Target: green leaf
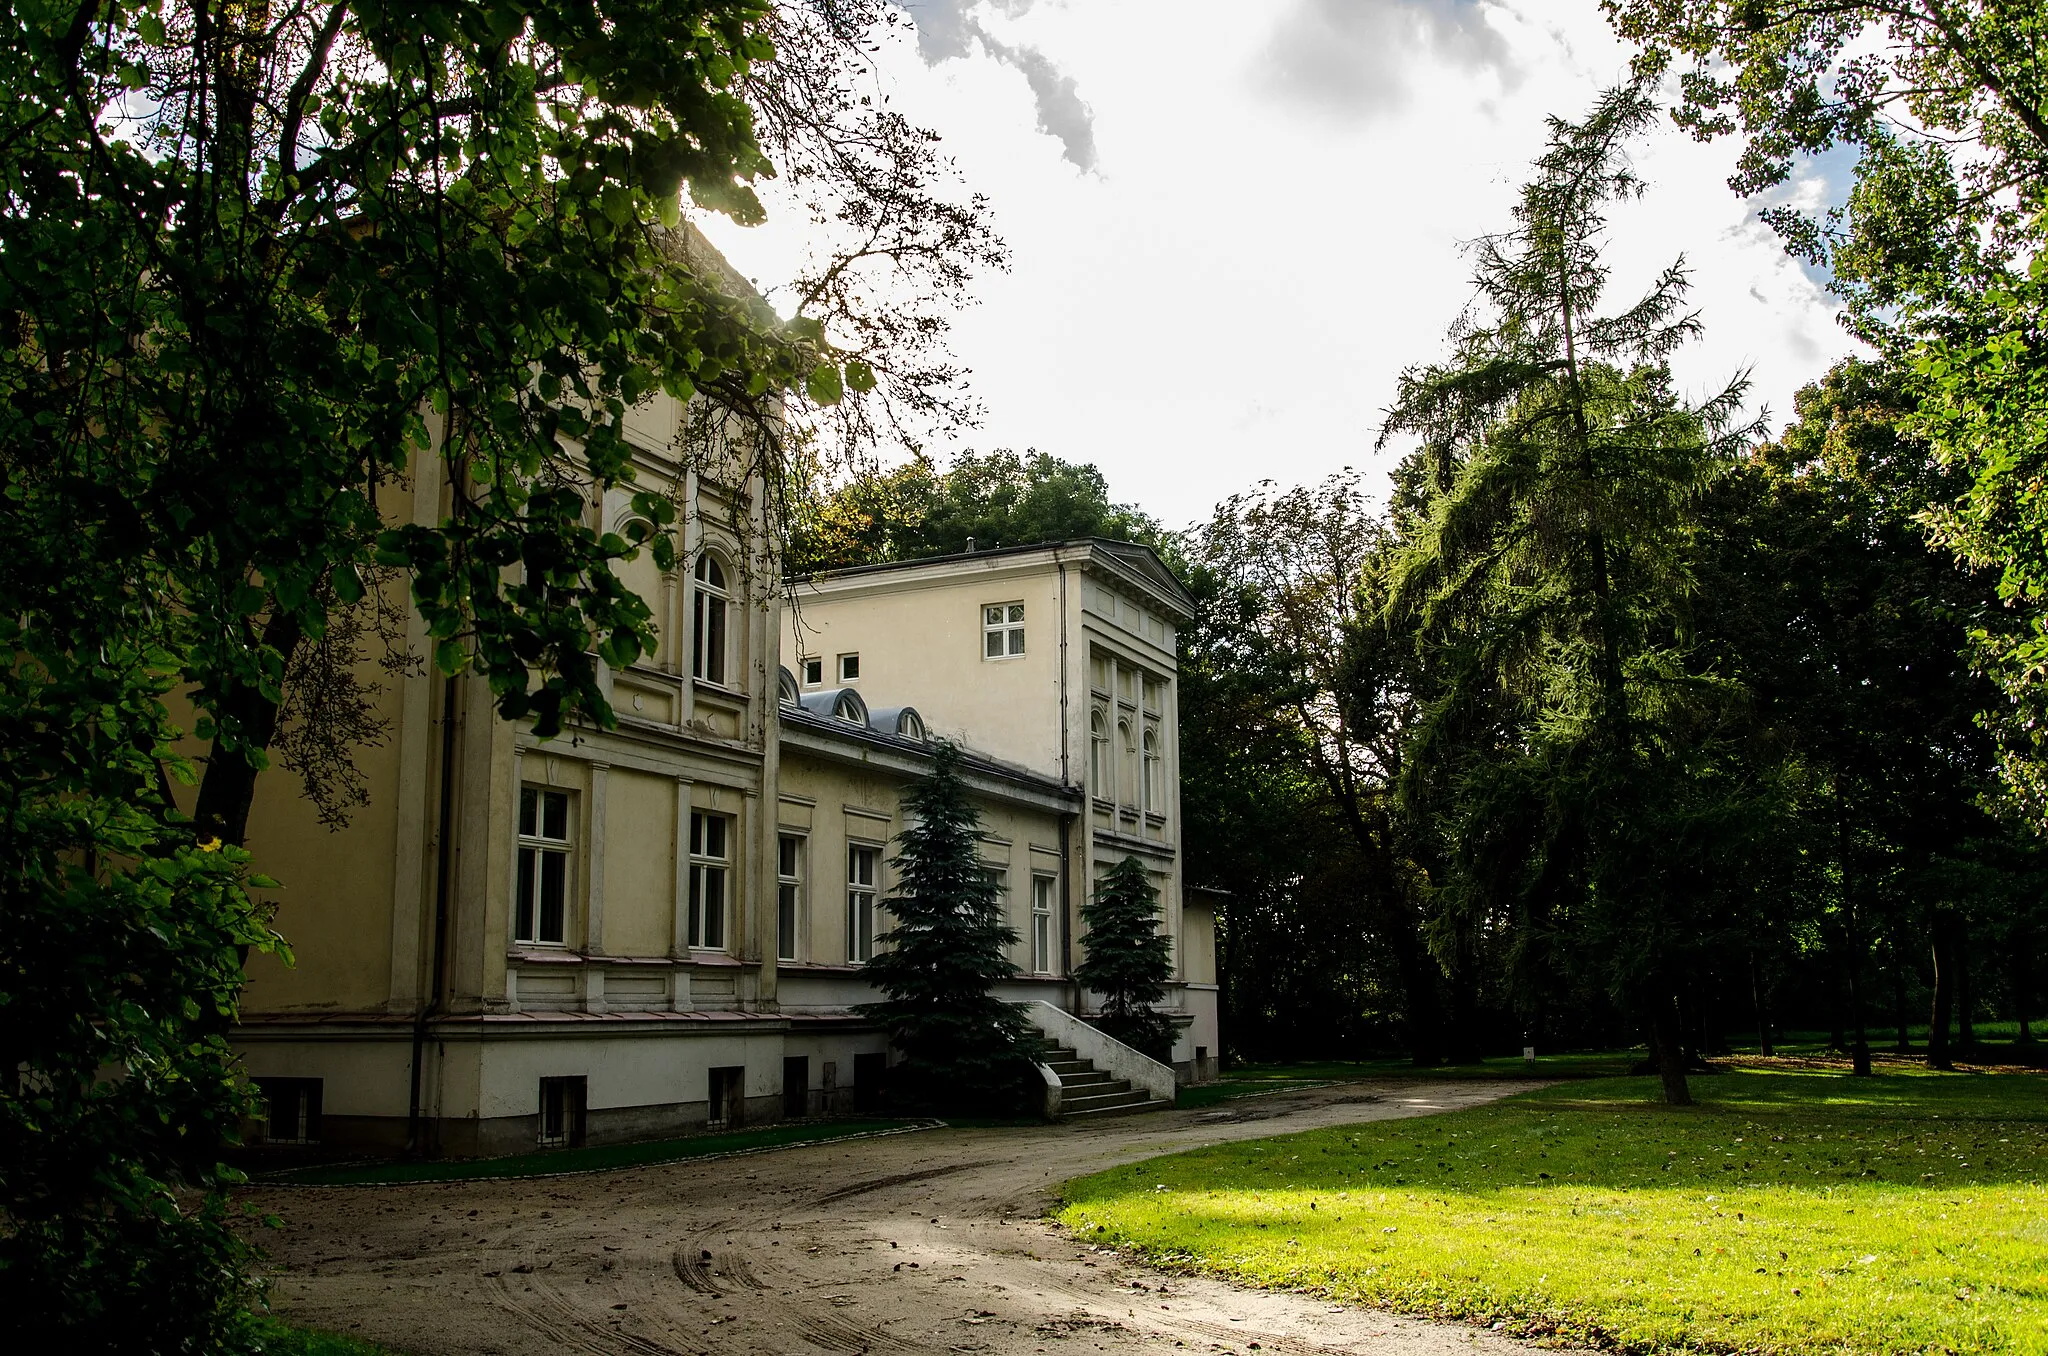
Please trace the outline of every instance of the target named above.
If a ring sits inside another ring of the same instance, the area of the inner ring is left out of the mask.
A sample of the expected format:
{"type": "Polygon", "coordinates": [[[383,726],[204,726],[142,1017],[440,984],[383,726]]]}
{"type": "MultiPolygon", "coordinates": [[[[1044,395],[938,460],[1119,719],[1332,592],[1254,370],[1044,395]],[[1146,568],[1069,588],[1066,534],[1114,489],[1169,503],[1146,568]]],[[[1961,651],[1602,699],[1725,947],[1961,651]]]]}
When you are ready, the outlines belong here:
{"type": "Polygon", "coordinates": [[[813,369],[806,381],[806,392],[814,403],[824,406],[836,405],[843,397],[844,392],[839,369],[831,363],[822,363],[813,369]]]}

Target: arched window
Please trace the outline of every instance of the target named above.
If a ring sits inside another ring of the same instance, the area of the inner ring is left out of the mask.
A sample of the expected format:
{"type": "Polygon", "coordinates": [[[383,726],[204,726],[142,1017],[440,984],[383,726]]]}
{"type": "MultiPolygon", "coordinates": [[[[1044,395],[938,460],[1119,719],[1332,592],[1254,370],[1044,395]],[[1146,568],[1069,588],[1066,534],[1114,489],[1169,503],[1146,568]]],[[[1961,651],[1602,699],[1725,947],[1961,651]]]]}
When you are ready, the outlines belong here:
{"type": "Polygon", "coordinates": [[[707,553],[699,557],[694,574],[695,583],[692,620],[692,674],[694,678],[721,685],[727,684],[727,639],[730,602],[725,567],[713,556],[707,553]]]}
{"type": "Polygon", "coordinates": [[[1089,788],[1092,795],[1105,799],[1111,798],[1113,792],[1109,782],[1110,762],[1108,750],[1109,742],[1106,718],[1103,712],[1098,709],[1091,713],[1091,739],[1089,761],[1089,788]]]}
{"type": "Polygon", "coordinates": [[[1163,813],[1163,801],[1161,793],[1161,765],[1158,733],[1148,728],[1142,736],[1143,778],[1143,809],[1149,814],[1163,813]]]}

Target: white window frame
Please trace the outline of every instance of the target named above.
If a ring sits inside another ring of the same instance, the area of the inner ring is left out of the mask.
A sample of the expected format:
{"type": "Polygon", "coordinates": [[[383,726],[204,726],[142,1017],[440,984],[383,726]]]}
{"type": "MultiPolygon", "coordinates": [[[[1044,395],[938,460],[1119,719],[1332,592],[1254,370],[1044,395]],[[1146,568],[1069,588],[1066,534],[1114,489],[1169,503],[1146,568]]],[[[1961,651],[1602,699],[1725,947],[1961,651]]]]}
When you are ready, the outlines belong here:
{"type": "Polygon", "coordinates": [[[521,785],[519,793],[513,906],[511,924],[515,944],[566,948],[569,933],[571,909],[575,888],[575,798],[570,791],[535,785],[521,785]],[[554,936],[543,936],[545,872],[549,860],[560,862],[560,901],[554,936]],[[561,837],[549,834],[547,807],[551,801],[561,804],[561,837]],[[535,811],[530,833],[526,813],[530,802],[535,811]]]}
{"type": "Polygon", "coordinates": [[[1141,792],[1137,783],[1137,749],[1129,717],[1120,716],[1116,723],[1118,747],[1117,751],[1120,775],[1118,779],[1122,791],[1130,797],[1127,801],[1119,797],[1119,804],[1135,807],[1141,792]]]}
{"type": "Polygon", "coordinates": [[[1022,657],[1025,653],[1025,604],[1019,600],[981,605],[983,643],[982,656],[984,660],[1001,660],[1022,657]]]}
{"type": "Polygon", "coordinates": [[[1039,974],[1052,974],[1052,917],[1057,878],[1048,874],[1034,873],[1032,879],[1030,944],[1032,948],[1032,972],[1039,974]]]}
{"type": "Polygon", "coordinates": [[[707,810],[692,809],[690,815],[686,933],[686,945],[693,950],[726,951],[728,927],[731,909],[732,849],[736,833],[736,821],[730,816],[707,810]],[[715,855],[710,849],[714,843],[723,850],[715,855]]]}
{"type": "Polygon", "coordinates": [[[847,844],[847,960],[848,964],[864,964],[873,957],[881,886],[881,845],[854,841],[847,844]]]}
{"type": "Polygon", "coordinates": [[[802,685],[808,687],[822,686],[824,668],[822,656],[807,656],[800,659],[801,681],[802,685]]]}
{"type": "Polygon", "coordinates": [[[699,555],[692,574],[692,621],[691,672],[694,679],[722,687],[729,686],[732,632],[732,602],[729,585],[729,571],[713,552],[705,551],[699,555]]]}
{"type": "Polygon", "coordinates": [[[1090,794],[1101,800],[1114,800],[1114,780],[1113,761],[1109,754],[1110,746],[1109,720],[1106,710],[1097,706],[1091,710],[1090,737],[1090,794]]]}
{"type": "Polygon", "coordinates": [[[808,845],[805,835],[780,832],[777,843],[777,959],[795,962],[799,957],[802,943],[804,902],[803,893],[805,858],[808,845]]]}
{"type": "Polygon", "coordinates": [[[841,684],[858,682],[860,678],[860,654],[856,652],[847,652],[837,656],[837,672],[841,684]]]}
{"type": "Polygon", "coordinates": [[[1148,726],[1141,735],[1143,811],[1149,815],[1160,815],[1164,813],[1162,787],[1162,762],[1160,734],[1156,728],[1148,726]]]}

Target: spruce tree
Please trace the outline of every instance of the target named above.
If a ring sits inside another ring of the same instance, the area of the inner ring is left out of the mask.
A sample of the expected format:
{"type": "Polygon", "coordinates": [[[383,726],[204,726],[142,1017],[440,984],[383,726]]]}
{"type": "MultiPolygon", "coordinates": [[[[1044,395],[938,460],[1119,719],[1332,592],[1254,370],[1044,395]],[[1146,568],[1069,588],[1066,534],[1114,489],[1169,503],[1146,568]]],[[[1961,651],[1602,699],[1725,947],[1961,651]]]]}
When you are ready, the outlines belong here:
{"type": "Polygon", "coordinates": [[[1174,1036],[1173,1022],[1151,1006],[1163,998],[1172,968],[1170,941],[1158,928],[1159,904],[1143,863],[1128,855],[1105,874],[1081,912],[1088,930],[1086,958],[1075,968],[1075,977],[1102,997],[1102,1009],[1096,1025],[1108,1035],[1156,1059],[1169,1059],[1174,1036]]]}
{"type": "Polygon", "coordinates": [[[1030,1027],[1017,1008],[993,994],[995,985],[1017,973],[1006,954],[1019,935],[1001,919],[998,885],[981,864],[978,849],[979,817],[958,774],[959,750],[939,740],[931,772],[903,795],[907,827],[899,838],[896,891],[886,900],[894,925],[877,939],[888,946],[866,964],[868,978],[887,1000],[861,1006],[860,1012],[883,1023],[902,1059],[891,1074],[893,1100],[912,1105],[990,1110],[1014,1109],[1021,1101],[1029,1073],[1030,1027]]]}

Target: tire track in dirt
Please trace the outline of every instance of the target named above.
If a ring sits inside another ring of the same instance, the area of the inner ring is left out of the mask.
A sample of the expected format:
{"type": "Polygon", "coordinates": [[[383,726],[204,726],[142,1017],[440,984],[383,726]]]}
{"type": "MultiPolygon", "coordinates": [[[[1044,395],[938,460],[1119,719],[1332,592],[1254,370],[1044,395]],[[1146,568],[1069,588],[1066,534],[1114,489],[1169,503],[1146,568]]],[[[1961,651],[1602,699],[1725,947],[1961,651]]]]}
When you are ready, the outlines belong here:
{"type": "Polygon", "coordinates": [[[1204,1112],[1168,1112],[1105,1122],[994,1130],[949,1130],[811,1146],[733,1160],[672,1164],[571,1178],[321,1190],[269,1188],[244,1193],[252,1205],[289,1221],[285,1235],[264,1239],[277,1260],[276,1307],[292,1319],[363,1336],[420,1356],[551,1356],[566,1351],[622,1356],[809,1356],[935,1356],[1083,1352],[1130,1356],[1197,1351],[1316,1356],[1331,1353],[1443,1356],[1527,1350],[1496,1334],[1150,1271],[1067,1236],[1040,1218],[1060,1180],[1163,1153],[1335,1124],[1423,1114],[1487,1101],[1528,1084],[1378,1083],[1368,1092],[1340,1085],[1238,1107],[1226,1122],[1204,1112]]]}

